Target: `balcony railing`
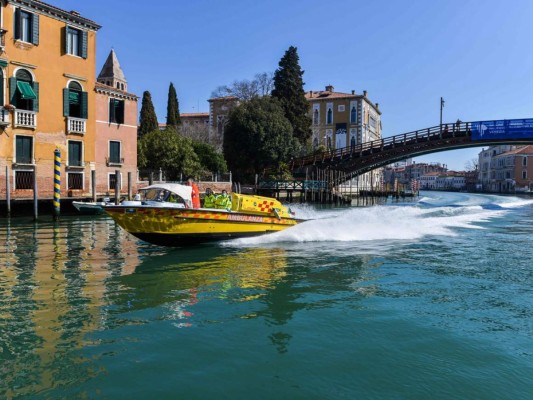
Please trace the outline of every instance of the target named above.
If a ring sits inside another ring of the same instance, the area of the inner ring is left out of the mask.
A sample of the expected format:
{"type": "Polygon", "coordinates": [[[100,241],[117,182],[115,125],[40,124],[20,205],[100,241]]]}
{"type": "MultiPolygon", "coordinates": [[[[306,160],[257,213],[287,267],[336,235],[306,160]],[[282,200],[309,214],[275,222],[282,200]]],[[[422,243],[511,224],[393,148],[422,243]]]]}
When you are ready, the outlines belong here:
{"type": "Polygon", "coordinates": [[[124,158],[106,157],[106,165],[109,166],[120,166],[124,164],[124,158]]]}
{"type": "Polygon", "coordinates": [[[73,133],[74,134],[82,134],[82,135],[86,133],[86,119],[82,119],[78,118],[68,117],[67,122],[67,130],[69,134],[73,133]]]}
{"type": "Polygon", "coordinates": [[[37,113],[32,111],[22,110],[17,109],[15,112],[15,121],[14,126],[19,127],[36,128],[37,124],[37,113]]]}

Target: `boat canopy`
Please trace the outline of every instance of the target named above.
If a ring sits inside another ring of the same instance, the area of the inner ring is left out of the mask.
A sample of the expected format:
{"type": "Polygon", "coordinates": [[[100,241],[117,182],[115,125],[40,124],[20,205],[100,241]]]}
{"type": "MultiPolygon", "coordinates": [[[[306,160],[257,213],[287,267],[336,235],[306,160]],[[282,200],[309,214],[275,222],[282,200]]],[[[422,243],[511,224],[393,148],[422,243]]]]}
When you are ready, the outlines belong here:
{"type": "Polygon", "coordinates": [[[186,201],[192,201],[192,187],[190,186],[174,183],[166,183],[164,184],[155,184],[145,187],[139,190],[145,191],[152,190],[166,190],[176,194],[186,201]]]}

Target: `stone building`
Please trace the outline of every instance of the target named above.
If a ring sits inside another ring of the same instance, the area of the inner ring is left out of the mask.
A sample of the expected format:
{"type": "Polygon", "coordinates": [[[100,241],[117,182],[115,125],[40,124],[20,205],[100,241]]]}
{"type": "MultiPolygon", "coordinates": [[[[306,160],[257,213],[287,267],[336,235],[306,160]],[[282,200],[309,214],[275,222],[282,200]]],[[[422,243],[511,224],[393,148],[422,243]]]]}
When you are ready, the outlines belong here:
{"type": "Polygon", "coordinates": [[[129,93],[127,81],[114,50],[111,51],[99,75],[95,86],[96,100],[96,125],[95,162],[92,167],[96,172],[96,190],[97,194],[113,193],[115,185],[116,170],[120,171],[120,180],[119,184],[121,193],[127,193],[128,175],[131,180],[131,188],[134,194],[136,190],[135,186],[137,179],[137,120],[138,98],[135,94],[129,93]]]}
{"type": "Polygon", "coordinates": [[[528,192],[533,191],[533,144],[526,146],[517,146],[511,150],[494,155],[491,158],[488,183],[488,191],[498,193],[505,193],[528,192]]]}
{"type": "Polygon", "coordinates": [[[60,149],[63,164],[61,186],[62,192],[74,186],[87,195],[90,189],[90,167],[95,161],[95,94],[94,90],[96,54],[95,48],[96,32],[101,26],[73,11],[66,11],[37,0],[10,0],[0,2],[1,27],[0,34],[0,128],[0,196],[5,197],[6,177],[9,181],[12,198],[33,198],[33,180],[37,182],[39,198],[52,198],[54,190],[54,150],[60,149]]]}

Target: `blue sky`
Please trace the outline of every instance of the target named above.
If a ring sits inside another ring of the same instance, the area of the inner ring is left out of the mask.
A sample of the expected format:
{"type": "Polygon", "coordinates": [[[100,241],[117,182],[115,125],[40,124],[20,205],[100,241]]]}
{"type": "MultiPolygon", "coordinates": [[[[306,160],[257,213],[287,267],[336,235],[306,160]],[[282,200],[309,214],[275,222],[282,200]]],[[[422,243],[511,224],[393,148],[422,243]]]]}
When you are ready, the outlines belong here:
{"type": "MultiPolygon", "coordinates": [[[[67,10],[74,10],[102,25],[97,38],[97,74],[112,47],[114,48],[128,80],[129,90],[141,96],[144,90],[150,90],[160,122],[165,120],[168,85],[173,82],[177,90],[181,112],[209,111],[207,100],[216,87],[238,80],[253,78],[256,73],[274,71],[287,48],[292,45],[298,48],[306,90],[320,90],[330,83],[340,92],[368,90],[369,99],[380,104],[384,137],[438,125],[440,96],[445,98],[443,122],[533,117],[533,22],[533,1],[527,0],[476,0],[412,0],[408,1],[302,0],[228,0],[160,0],[153,3],[134,0],[46,0],[51,4],[67,10]]],[[[466,162],[477,156],[480,148],[438,153],[414,159],[418,162],[442,162],[452,169],[463,169],[466,162]]]]}

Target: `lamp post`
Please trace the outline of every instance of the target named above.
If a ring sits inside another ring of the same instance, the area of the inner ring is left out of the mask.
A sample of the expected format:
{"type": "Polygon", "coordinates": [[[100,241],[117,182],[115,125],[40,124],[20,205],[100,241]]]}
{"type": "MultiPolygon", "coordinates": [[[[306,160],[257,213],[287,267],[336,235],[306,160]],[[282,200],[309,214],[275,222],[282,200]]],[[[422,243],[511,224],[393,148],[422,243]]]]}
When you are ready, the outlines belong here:
{"type": "Polygon", "coordinates": [[[440,97],[440,133],[442,133],[442,112],[444,105],[445,102],[443,98],[444,97],[440,97]]]}

